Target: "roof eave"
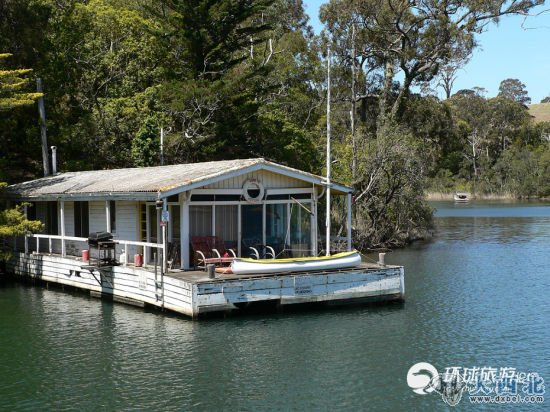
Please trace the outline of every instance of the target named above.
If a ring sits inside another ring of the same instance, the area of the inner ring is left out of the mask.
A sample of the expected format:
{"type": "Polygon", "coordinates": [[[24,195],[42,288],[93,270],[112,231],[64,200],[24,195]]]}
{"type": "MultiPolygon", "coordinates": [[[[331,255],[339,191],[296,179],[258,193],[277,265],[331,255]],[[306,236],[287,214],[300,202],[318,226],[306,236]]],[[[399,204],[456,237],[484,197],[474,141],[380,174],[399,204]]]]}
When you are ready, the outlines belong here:
{"type": "Polygon", "coordinates": [[[97,192],[93,193],[73,193],[69,194],[65,193],[55,193],[43,195],[8,194],[4,198],[15,201],[27,201],[31,202],[42,201],[57,201],[61,200],[74,201],[107,200],[148,201],[152,201],[156,200],[158,196],[157,192],[97,192]]]}

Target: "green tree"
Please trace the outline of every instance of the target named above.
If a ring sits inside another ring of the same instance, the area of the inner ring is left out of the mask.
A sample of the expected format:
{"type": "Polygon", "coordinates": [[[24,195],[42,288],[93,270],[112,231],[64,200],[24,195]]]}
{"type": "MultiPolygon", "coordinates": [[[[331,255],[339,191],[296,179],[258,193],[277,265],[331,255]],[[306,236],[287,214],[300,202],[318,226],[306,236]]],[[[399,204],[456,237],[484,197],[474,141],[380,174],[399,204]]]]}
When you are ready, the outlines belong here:
{"type": "Polygon", "coordinates": [[[531,8],[543,2],[539,0],[519,0],[510,2],[506,0],[494,0],[471,2],[462,0],[413,2],[397,0],[333,0],[322,7],[321,16],[333,41],[349,49],[351,43],[343,41],[340,37],[349,31],[343,29],[353,22],[359,33],[357,37],[361,42],[358,48],[357,58],[364,62],[375,63],[378,67],[383,79],[379,100],[380,111],[379,115],[382,122],[396,120],[402,104],[409,94],[411,86],[419,82],[429,81],[438,73],[440,66],[447,64],[459,56],[463,59],[470,55],[476,44],[475,35],[483,30],[491,22],[498,21],[499,17],[510,14],[523,14],[531,8]],[[393,83],[398,72],[402,73],[403,79],[396,95],[392,95],[393,83]]]}
{"type": "Polygon", "coordinates": [[[313,142],[317,117],[317,72],[318,60],[301,2],[286,0],[268,1],[225,1],[171,2],[165,11],[163,32],[169,34],[163,38],[169,48],[182,51],[172,57],[170,74],[160,89],[160,99],[167,114],[173,119],[172,130],[167,143],[167,157],[170,162],[193,161],[255,156],[262,156],[308,170],[315,169],[317,164],[313,142]]]}
{"type": "Polygon", "coordinates": [[[487,149],[490,139],[490,129],[491,117],[488,102],[477,90],[461,90],[445,102],[451,107],[457,130],[457,134],[461,140],[461,144],[462,148],[461,153],[466,162],[467,173],[471,179],[473,186],[474,193],[479,179],[482,156],[487,153],[487,149]]]}
{"type": "MultiPolygon", "coordinates": [[[[32,72],[32,69],[16,69],[14,70],[0,70],[0,111],[5,110],[9,110],[18,107],[32,105],[43,93],[30,93],[24,91],[29,82],[29,79],[22,77],[32,72]]],[[[9,53],[0,53],[0,63],[13,55],[9,53]]]]}
{"type": "Polygon", "coordinates": [[[151,118],[147,118],[142,126],[138,131],[135,137],[132,141],[131,151],[133,162],[136,167],[143,167],[159,165],[160,147],[159,128],[155,119],[151,118]]]}
{"type": "Polygon", "coordinates": [[[76,2],[62,17],[63,24],[58,26],[52,36],[54,42],[64,49],[62,65],[66,67],[69,79],[63,93],[57,96],[59,103],[69,100],[78,108],[77,119],[72,119],[62,133],[67,140],[66,145],[72,145],[73,158],[86,158],[88,152],[97,153],[85,167],[97,168],[131,166],[131,144],[144,118],[160,113],[157,90],[159,83],[164,79],[165,69],[161,63],[165,52],[156,34],[161,26],[158,22],[144,16],[137,6],[138,1],[92,0],[88,2],[76,2]]]}
{"type": "Polygon", "coordinates": [[[356,186],[354,233],[355,244],[362,249],[373,247],[396,247],[416,239],[425,237],[432,226],[432,212],[422,195],[425,183],[423,168],[423,156],[419,146],[411,135],[401,128],[387,126],[380,131],[376,139],[372,140],[363,152],[359,162],[359,175],[361,179],[356,186]]]}
{"type": "Polygon", "coordinates": [[[499,96],[488,100],[489,108],[491,116],[490,132],[492,136],[492,146],[490,149],[493,153],[493,157],[498,157],[509,145],[522,127],[526,126],[531,120],[528,109],[520,102],[499,96]]]}
{"type": "Polygon", "coordinates": [[[172,161],[192,161],[206,158],[233,157],[244,152],[252,152],[253,142],[257,134],[256,116],[260,102],[257,98],[257,75],[266,72],[267,68],[250,63],[258,53],[255,47],[264,41],[264,34],[268,27],[260,18],[271,2],[266,1],[253,2],[248,0],[232,1],[228,0],[220,1],[202,0],[198,1],[173,1],[156,10],[159,20],[163,22],[162,30],[165,50],[173,50],[169,64],[171,68],[167,81],[162,84],[160,97],[166,111],[174,119],[173,132],[170,137],[169,146],[172,161]]]}
{"type": "Polygon", "coordinates": [[[531,100],[525,87],[526,87],[524,83],[517,79],[505,79],[500,83],[498,97],[503,97],[518,103],[528,105],[526,104],[530,104],[531,100]]]}

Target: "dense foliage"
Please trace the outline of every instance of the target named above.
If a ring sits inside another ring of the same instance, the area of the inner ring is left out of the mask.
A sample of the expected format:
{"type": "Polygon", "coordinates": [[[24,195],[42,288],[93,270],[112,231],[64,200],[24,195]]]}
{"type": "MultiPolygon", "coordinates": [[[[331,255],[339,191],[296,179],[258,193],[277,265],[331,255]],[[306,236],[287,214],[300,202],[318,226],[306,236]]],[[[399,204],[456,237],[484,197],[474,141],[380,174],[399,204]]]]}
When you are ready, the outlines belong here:
{"type": "MultiPolygon", "coordinates": [[[[355,186],[355,243],[364,247],[396,245],[421,236],[430,225],[431,212],[422,198],[426,188],[448,192],[464,188],[486,193],[508,193],[516,196],[549,195],[547,125],[533,124],[524,105],[529,97],[518,79],[505,79],[498,97],[488,99],[478,90],[451,91],[457,71],[476,48],[476,35],[504,14],[526,14],[539,0],[430,1],[374,0],[332,0],[322,7],[321,18],[326,28],[318,37],[310,30],[301,0],[5,0],[0,3],[0,51],[13,54],[4,64],[11,70],[26,66],[44,80],[49,145],[57,145],[60,171],[152,165],[160,164],[159,128],[165,128],[165,163],[173,163],[260,156],[314,173],[323,173],[325,136],[326,50],[330,44],[332,52],[334,179],[355,186]],[[441,101],[433,96],[436,87],[442,87],[448,99],[441,101]]],[[[36,107],[31,105],[0,112],[0,179],[15,182],[40,176],[42,162],[36,107]]],[[[22,92],[32,93],[32,83],[22,92]]]]}
{"type": "MultiPolygon", "coordinates": [[[[28,83],[30,79],[22,77],[32,72],[32,69],[27,69],[5,70],[0,69],[0,111],[4,111],[23,106],[27,106],[33,104],[37,98],[41,97],[43,93],[31,93],[22,91],[28,83]]],[[[12,56],[10,53],[0,53],[0,63],[12,56]]]]}
{"type": "MultiPolygon", "coordinates": [[[[11,248],[9,242],[14,236],[40,232],[43,228],[42,223],[38,221],[28,220],[24,212],[24,205],[19,205],[13,208],[5,208],[0,210],[0,263],[5,261],[11,256],[11,248]]],[[[2,191],[6,186],[5,182],[0,182],[0,191],[2,191]]]]}

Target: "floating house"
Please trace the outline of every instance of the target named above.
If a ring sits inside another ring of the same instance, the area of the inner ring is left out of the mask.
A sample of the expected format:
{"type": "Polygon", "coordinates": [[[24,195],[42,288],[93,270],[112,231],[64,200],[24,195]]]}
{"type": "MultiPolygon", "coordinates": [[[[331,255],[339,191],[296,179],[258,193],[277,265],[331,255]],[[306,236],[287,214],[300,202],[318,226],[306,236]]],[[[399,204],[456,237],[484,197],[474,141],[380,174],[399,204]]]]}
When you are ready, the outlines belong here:
{"type": "MultiPolygon", "coordinates": [[[[317,203],[327,191],[325,178],[257,158],[153,167],[63,173],[10,186],[4,194],[8,201],[32,203],[25,210],[29,218],[41,220],[45,226],[44,233],[26,236],[14,242],[15,255],[8,268],[13,273],[88,290],[97,295],[109,295],[116,299],[140,305],[148,304],[196,317],[201,313],[232,310],[268,301],[277,305],[325,301],[342,303],[360,299],[402,299],[404,294],[403,268],[373,265],[333,272],[232,275],[218,275],[211,279],[204,270],[195,270],[199,264],[198,252],[212,253],[204,249],[205,239],[216,240],[218,252],[261,258],[267,253],[277,256],[317,256],[324,247],[318,234],[317,203]],[[112,234],[113,238],[103,243],[104,250],[90,237],[102,233],[112,234]]],[[[339,248],[351,250],[351,224],[352,188],[331,183],[331,195],[345,196],[347,208],[347,231],[338,240],[339,248]]]]}

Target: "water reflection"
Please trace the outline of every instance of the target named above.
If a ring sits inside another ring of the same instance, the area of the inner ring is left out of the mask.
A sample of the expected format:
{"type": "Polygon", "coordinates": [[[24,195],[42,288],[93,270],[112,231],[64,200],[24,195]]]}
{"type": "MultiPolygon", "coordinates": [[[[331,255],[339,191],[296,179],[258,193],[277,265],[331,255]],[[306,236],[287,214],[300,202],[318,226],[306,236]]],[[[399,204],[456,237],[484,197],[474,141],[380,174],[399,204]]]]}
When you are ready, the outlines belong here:
{"type": "Polygon", "coordinates": [[[489,217],[475,217],[471,218],[459,217],[445,217],[437,219],[437,234],[438,240],[451,242],[458,241],[492,243],[498,244],[505,243],[542,242],[547,242],[550,238],[550,233],[546,230],[550,224],[550,217],[546,218],[528,218],[510,217],[505,219],[489,217]]]}

